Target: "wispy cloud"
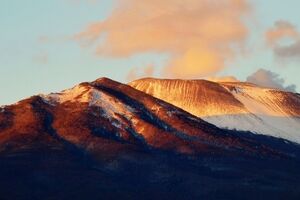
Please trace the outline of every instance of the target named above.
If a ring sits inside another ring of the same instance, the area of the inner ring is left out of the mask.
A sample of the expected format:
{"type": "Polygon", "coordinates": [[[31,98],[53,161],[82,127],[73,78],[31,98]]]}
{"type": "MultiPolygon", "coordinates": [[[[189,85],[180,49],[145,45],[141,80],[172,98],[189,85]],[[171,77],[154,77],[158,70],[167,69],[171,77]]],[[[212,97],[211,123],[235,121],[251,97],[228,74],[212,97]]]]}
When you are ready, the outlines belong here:
{"type": "Polygon", "coordinates": [[[37,55],[33,57],[33,62],[40,64],[46,64],[50,61],[49,60],[48,54],[44,53],[41,53],[37,54],[37,55]]]}
{"type": "Polygon", "coordinates": [[[203,76],[211,75],[225,67],[224,62],[235,57],[235,48],[242,47],[247,37],[248,31],[242,18],[249,14],[251,9],[246,0],[220,0],[216,1],[212,0],[142,0],[119,0],[111,15],[103,21],[93,23],[83,31],[75,36],[84,44],[96,44],[96,51],[98,55],[114,57],[124,57],[147,52],[161,52],[170,54],[170,59],[163,71],[164,75],[170,77],[193,78],[203,76]]]}
{"type": "Polygon", "coordinates": [[[287,58],[298,59],[299,61],[300,57],[300,40],[299,40],[289,45],[283,46],[278,46],[274,48],[274,52],[276,56],[283,58],[287,58]]]}
{"type": "Polygon", "coordinates": [[[265,35],[268,45],[272,46],[277,45],[280,40],[287,38],[297,39],[299,38],[299,34],[295,26],[290,23],[290,22],[282,20],[280,20],[275,22],[273,27],[272,27],[268,30],[267,31],[265,35]]]}
{"type": "Polygon", "coordinates": [[[280,78],[279,74],[276,73],[268,70],[262,69],[260,69],[251,75],[247,77],[247,81],[261,86],[273,88],[276,88],[288,91],[294,92],[296,91],[296,87],[294,84],[286,86],[284,86],[285,84],[285,80],[282,78],[280,78]]]}
{"type": "Polygon", "coordinates": [[[284,59],[300,59],[300,33],[294,25],[287,21],[280,20],[280,21],[275,22],[274,27],[270,28],[266,33],[266,41],[269,47],[270,46],[273,50],[274,54],[277,58],[284,59]],[[287,44],[283,41],[286,39],[290,40],[289,44],[287,44]]]}
{"type": "Polygon", "coordinates": [[[72,4],[77,5],[81,3],[85,3],[94,4],[99,1],[101,0],[66,0],[67,2],[72,4]]]}
{"type": "Polygon", "coordinates": [[[237,77],[231,76],[224,76],[220,77],[209,77],[205,79],[211,81],[216,82],[239,82],[241,81],[236,78],[237,77]]]}
{"type": "Polygon", "coordinates": [[[141,67],[136,68],[132,68],[130,71],[127,75],[126,79],[127,81],[131,81],[144,77],[152,77],[154,74],[155,69],[153,65],[149,65],[144,68],[139,68],[141,67]]]}

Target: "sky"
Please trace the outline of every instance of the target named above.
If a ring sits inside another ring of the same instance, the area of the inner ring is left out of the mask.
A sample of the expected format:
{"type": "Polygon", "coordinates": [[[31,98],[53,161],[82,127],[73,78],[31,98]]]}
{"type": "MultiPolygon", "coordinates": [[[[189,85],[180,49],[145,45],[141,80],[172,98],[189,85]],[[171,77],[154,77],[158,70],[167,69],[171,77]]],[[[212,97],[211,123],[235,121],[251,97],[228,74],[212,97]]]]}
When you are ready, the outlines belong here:
{"type": "Polygon", "coordinates": [[[300,92],[300,15],[298,9],[300,5],[300,0],[221,0],[217,1],[209,0],[143,0],[53,0],[35,1],[1,0],[0,15],[0,105],[10,104],[35,94],[55,92],[71,87],[81,82],[94,80],[100,77],[107,77],[124,83],[139,78],[146,77],[196,79],[201,78],[249,81],[263,86],[274,87],[295,92],[300,92]]]}

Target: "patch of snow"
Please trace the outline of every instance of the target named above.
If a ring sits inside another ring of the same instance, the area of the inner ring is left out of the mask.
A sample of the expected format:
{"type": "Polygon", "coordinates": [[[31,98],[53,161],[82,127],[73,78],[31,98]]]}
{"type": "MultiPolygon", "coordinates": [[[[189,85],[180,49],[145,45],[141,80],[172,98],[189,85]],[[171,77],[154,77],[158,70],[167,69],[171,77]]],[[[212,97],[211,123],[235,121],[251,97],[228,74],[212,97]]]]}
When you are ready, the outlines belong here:
{"type": "Polygon", "coordinates": [[[230,91],[237,94],[239,93],[243,93],[243,88],[237,86],[236,88],[235,86],[233,90],[230,91]]]}
{"type": "Polygon", "coordinates": [[[171,116],[175,113],[172,111],[167,111],[167,115],[170,117],[173,117],[171,116]]]}
{"type": "Polygon", "coordinates": [[[122,127],[121,123],[120,123],[117,121],[112,121],[112,125],[118,128],[121,128],[122,127]]]}
{"type": "Polygon", "coordinates": [[[246,87],[246,85],[240,93],[232,92],[235,98],[239,100],[245,107],[248,111],[248,114],[242,114],[228,115],[209,117],[204,118],[205,120],[218,126],[224,128],[240,130],[246,131],[273,136],[286,139],[300,143],[300,118],[292,116],[286,113],[280,105],[280,101],[282,101],[282,96],[276,96],[271,93],[271,89],[260,88],[256,87],[246,87]]]}
{"type": "MultiPolygon", "coordinates": [[[[88,102],[89,100],[89,98],[87,94],[89,90],[90,89],[84,86],[78,85],[71,89],[65,90],[58,96],[59,100],[59,102],[64,103],[62,102],[71,101],[88,102]]],[[[57,95],[55,95],[54,98],[57,98],[57,95]]]]}
{"type": "Polygon", "coordinates": [[[117,114],[121,115],[130,120],[130,119],[132,115],[135,111],[135,109],[128,105],[124,105],[123,103],[119,101],[115,98],[109,95],[104,92],[98,91],[100,90],[91,89],[90,94],[89,102],[89,106],[97,106],[102,108],[104,113],[102,115],[110,119],[118,117],[115,115],[117,114]]]}
{"type": "Polygon", "coordinates": [[[4,106],[0,106],[0,112],[5,112],[5,107],[4,106]]]}
{"type": "Polygon", "coordinates": [[[68,101],[73,102],[77,101],[82,102],[88,102],[89,100],[89,96],[88,94],[89,88],[85,86],[80,85],[76,85],[76,86],[70,89],[64,90],[59,93],[51,93],[47,95],[41,94],[38,96],[42,97],[45,102],[49,104],[54,105],[58,103],[63,103],[68,101]]]}

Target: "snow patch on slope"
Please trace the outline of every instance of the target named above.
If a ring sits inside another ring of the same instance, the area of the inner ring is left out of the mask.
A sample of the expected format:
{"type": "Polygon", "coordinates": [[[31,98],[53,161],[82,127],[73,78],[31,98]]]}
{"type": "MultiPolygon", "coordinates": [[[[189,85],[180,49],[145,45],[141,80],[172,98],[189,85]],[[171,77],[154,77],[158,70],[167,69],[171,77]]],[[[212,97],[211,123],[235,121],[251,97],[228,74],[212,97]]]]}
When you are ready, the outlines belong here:
{"type": "Polygon", "coordinates": [[[89,96],[88,94],[89,88],[85,86],[80,85],[76,85],[76,86],[70,89],[64,90],[62,92],[58,93],[52,93],[43,97],[50,102],[64,103],[69,101],[72,102],[76,101],[83,102],[89,102],[89,96]]]}
{"type": "Polygon", "coordinates": [[[5,112],[5,106],[0,106],[0,112],[5,112]]]}
{"type": "Polygon", "coordinates": [[[106,116],[110,118],[115,117],[116,117],[116,113],[119,114],[121,114],[129,120],[133,112],[135,112],[135,110],[131,107],[127,105],[125,105],[121,102],[116,100],[115,98],[105,93],[95,89],[93,89],[88,93],[90,94],[89,105],[90,106],[95,106],[103,108],[103,112],[104,111],[106,116]]]}
{"type": "Polygon", "coordinates": [[[224,127],[225,124],[231,128],[235,128],[239,130],[249,130],[256,133],[260,133],[287,139],[300,143],[300,118],[297,116],[293,116],[288,113],[282,108],[281,103],[284,97],[281,94],[275,95],[272,93],[273,89],[261,88],[257,87],[245,86],[236,90],[232,90],[231,92],[234,96],[237,99],[244,105],[249,112],[249,115],[238,115],[233,117],[236,118],[236,121],[224,118],[222,119],[227,121],[224,125],[224,122],[219,122],[218,125],[224,127]],[[258,120],[250,120],[251,116],[255,116],[258,120]],[[248,124],[242,123],[247,120],[251,123],[248,124]]]}
{"type": "Polygon", "coordinates": [[[85,104],[89,107],[97,107],[102,108],[100,112],[93,114],[100,115],[109,120],[114,127],[120,129],[128,127],[128,120],[129,122],[134,114],[135,109],[130,106],[123,103],[118,100],[114,97],[102,91],[95,88],[91,85],[85,84],[80,84],[70,89],[64,90],[58,93],[52,93],[48,95],[42,95],[44,94],[39,95],[47,104],[54,105],[68,103],[74,103],[85,104]]]}

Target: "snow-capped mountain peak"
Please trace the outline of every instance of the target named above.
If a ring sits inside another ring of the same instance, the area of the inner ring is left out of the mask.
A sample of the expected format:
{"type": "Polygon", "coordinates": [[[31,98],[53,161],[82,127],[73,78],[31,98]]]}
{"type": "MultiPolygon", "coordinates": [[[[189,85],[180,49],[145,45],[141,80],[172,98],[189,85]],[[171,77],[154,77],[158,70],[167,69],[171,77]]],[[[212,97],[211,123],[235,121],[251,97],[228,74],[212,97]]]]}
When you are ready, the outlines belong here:
{"type": "Polygon", "coordinates": [[[269,135],[283,138],[300,143],[300,98],[298,94],[269,88],[260,87],[251,83],[237,82],[213,82],[205,80],[183,80],[161,79],[139,79],[128,84],[133,87],[156,97],[162,99],[222,128],[234,129],[269,135]]]}

